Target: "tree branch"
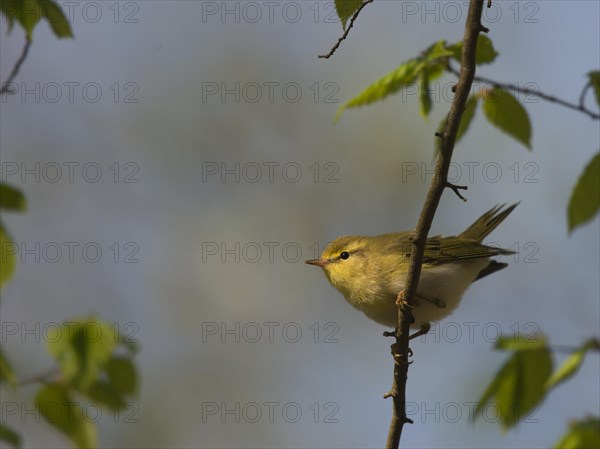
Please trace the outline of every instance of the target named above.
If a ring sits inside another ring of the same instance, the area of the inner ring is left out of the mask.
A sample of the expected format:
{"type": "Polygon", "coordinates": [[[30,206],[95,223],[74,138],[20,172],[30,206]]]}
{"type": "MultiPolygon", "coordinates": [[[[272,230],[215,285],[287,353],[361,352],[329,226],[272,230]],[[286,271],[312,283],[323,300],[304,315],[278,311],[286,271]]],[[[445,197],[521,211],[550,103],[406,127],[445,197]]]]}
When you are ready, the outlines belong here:
{"type": "Polygon", "coordinates": [[[350,31],[353,26],[354,22],[364,7],[368,4],[373,2],[375,0],[365,0],[359,8],[355,12],[352,16],[349,25],[343,34],[329,52],[328,54],[318,55],[318,58],[328,59],[336,52],[340,45],[347,37],[350,31]]]}
{"type": "MultiPolygon", "coordinates": [[[[572,103],[540,91],[525,87],[521,87],[506,83],[502,83],[483,77],[477,76],[473,79],[479,82],[486,83],[498,88],[524,94],[532,95],[544,100],[561,105],[565,107],[585,114],[595,120],[600,120],[600,114],[593,111],[585,107],[584,102],[585,95],[590,86],[589,82],[583,89],[579,99],[579,104],[572,103]]],[[[459,72],[452,66],[448,63],[448,71],[458,76],[459,72]]]]}
{"type": "Polygon", "coordinates": [[[10,85],[19,72],[21,66],[26,58],[32,41],[28,38],[26,38],[26,43],[19,58],[16,62],[14,67],[6,81],[2,85],[0,89],[0,96],[10,92],[10,85]]]}
{"type": "Polygon", "coordinates": [[[398,448],[404,423],[410,422],[406,415],[406,385],[408,368],[409,344],[409,330],[413,315],[414,299],[421,271],[426,239],[443,192],[447,185],[447,177],[458,129],[475,75],[475,57],[478,36],[482,29],[481,20],[484,0],[470,0],[470,4],[464,33],[460,73],[453,102],[449,112],[445,129],[441,135],[441,148],[437,159],[434,175],[417,226],[415,234],[411,237],[412,243],[411,258],[402,296],[398,302],[398,320],[396,332],[396,342],[392,347],[394,358],[394,379],[391,391],[393,399],[393,413],[386,445],[388,449],[398,448]]]}

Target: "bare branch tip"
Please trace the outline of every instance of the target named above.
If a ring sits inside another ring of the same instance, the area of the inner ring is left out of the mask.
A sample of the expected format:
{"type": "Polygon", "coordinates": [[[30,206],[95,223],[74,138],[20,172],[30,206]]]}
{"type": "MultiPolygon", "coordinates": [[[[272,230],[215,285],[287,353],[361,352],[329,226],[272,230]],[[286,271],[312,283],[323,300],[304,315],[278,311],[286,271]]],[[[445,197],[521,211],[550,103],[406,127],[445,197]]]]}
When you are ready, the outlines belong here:
{"type": "Polygon", "coordinates": [[[463,186],[455,185],[451,183],[447,182],[446,187],[451,189],[463,202],[467,202],[467,198],[463,197],[459,191],[460,190],[468,190],[468,186],[463,186]]]}
{"type": "Polygon", "coordinates": [[[341,44],[347,37],[350,31],[353,26],[355,21],[362,10],[366,5],[373,2],[375,0],[365,0],[353,14],[347,27],[342,35],[327,54],[319,55],[318,56],[319,59],[329,59],[337,50],[341,44]]]}
{"type": "Polygon", "coordinates": [[[23,63],[27,57],[30,47],[32,42],[30,38],[26,38],[26,42],[21,54],[14,66],[6,81],[1,85],[0,90],[0,95],[9,94],[15,93],[11,85],[14,79],[17,75],[23,63]]]}

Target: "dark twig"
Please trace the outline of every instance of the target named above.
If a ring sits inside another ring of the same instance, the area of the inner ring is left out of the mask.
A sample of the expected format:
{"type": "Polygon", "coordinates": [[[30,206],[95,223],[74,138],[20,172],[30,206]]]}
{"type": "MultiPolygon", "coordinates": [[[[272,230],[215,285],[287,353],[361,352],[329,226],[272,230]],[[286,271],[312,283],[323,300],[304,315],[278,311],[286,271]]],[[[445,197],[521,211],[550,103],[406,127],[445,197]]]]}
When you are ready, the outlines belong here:
{"type": "Polygon", "coordinates": [[[481,18],[485,0],[471,0],[464,33],[460,72],[455,96],[448,115],[445,129],[441,135],[441,143],[434,174],[412,241],[412,252],[403,292],[403,300],[398,302],[398,318],[394,359],[394,380],[390,393],[393,398],[393,412],[386,447],[390,449],[398,448],[404,424],[410,422],[406,415],[406,385],[408,369],[409,339],[409,327],[413,320],[412,309],[421,271],[426,239],[443,192],[447,186],[447,178],[459,126],[472,85],[476,68],[475,61],[477,40],[481,29],[481,18]]]}
{"type": "MultiPolygon", "coordinates": [[[[589,85],[584,88],[581,95],[580,94],[579,104],[572,103],[534,89],[519,86],[506,83],[501,83],[484,77],[476,76],[473,80],[480,82],[489,84],[497,88],[535,96],[541,99],[551,102],[556,103],[573,110],[581,112],[596,120],[600,119],[600,114],[590,110],[584,106],[583,99],[589,85]]],[[[448,63],[448,70],[452,73],[458,76],[458,71],[448,63]]]]}
{"type": "Polygon", "coordinates": [[[466,202],[468,200],[457,190],[468,190],[468,186],[461,186],[457,185],[447,182],[446,187],[450,188],[462,201],[466,202]]]}
{"type": "Polygon", "coordinates": [[[328,54],[318,55],[318,58],[328,59],[336,52],[340,45],[347,37],[356,19],[364,7],[368,4],[373,2],[375,0],[365,0],[359,8],[355,12],[352,16],[348,26],[341,37],[340,37],[336,43],[329,52],[328,54]]]}
{"type": "MultiPolygon", "coordinates": [[[[581,349],[581,347],[572,346],[564,345],[549,345],[548,349],[554,352],[561,353],[566,353],[570,354],[575,352],[581,349]]],[[[600,342],[597,338],[593,338],[585,342],[585,346],[591,351],[595,351],[600,352],[600,342]]]]}
{"type": "Polygon", "coordinates": [[[16,62],[9,76],[0,89],[0,96],[5,94],[10,93],[10,85],[19,72],[21,66],[26,58],[32,41],[28,38],[26,38],[26,43],[19,58],[16,62]]]}
{"type": "Polygon", "coordinates": [[[591,85],[593,84],[589,83],[585,85],[580,95],[579,102],[579,107],[581,110],[585,110],[585,104],[584,106],[585,98],[587,91],[593,86],[591,85]]]}

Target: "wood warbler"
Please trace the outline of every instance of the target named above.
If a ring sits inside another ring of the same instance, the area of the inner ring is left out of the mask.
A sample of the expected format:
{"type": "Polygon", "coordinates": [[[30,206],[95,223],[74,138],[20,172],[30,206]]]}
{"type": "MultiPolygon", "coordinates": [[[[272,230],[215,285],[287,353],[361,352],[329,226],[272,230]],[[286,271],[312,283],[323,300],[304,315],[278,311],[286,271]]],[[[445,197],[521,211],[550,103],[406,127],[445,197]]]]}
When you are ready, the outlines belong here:
{"type": "MultiPolygon", "coordinates": [[[[403,290],[413,243],[409,239],[413,232],[409,231],[372,236],[346,236],[338,238],[327,245],[319,259],[307,260],[306,263],[321,267],[333,287],[340,291],[349,303],[375,321],[391,328],[397,325],[397,310],[396,299],[403,290]]],[[[458,236],[435,236],[427,238],[422,269],[415,299],[413,327],[424,327],[449,315],[458,305],[465,291],[472,282],[505,268],[508,264],[490,260],[493,256],[514,254],[514,251],[483,245],[482,241],[513,211],[518,203],[506,208],[502,205],[496,206],[484,214],[458,236]]]]}

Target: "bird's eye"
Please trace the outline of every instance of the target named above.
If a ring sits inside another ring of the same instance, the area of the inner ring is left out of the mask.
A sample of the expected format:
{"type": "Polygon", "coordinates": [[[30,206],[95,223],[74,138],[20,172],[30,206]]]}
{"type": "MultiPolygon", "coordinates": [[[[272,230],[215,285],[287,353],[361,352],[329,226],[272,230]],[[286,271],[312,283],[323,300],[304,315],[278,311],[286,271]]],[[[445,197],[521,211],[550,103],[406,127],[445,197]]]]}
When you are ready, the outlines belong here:
{"type": "Polygon", "coordinates": [[[350,257],[350,253],[346,251],[344,251],[340,254],[340,258],[343,260],[345,260],[349,258],[350,257]]]}

